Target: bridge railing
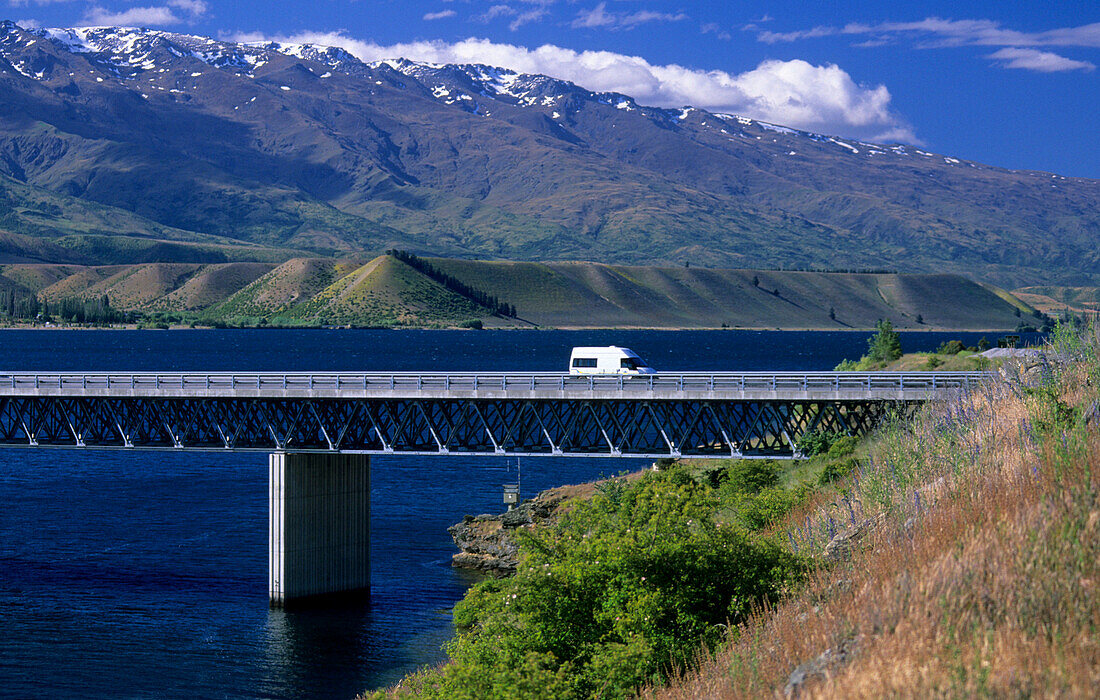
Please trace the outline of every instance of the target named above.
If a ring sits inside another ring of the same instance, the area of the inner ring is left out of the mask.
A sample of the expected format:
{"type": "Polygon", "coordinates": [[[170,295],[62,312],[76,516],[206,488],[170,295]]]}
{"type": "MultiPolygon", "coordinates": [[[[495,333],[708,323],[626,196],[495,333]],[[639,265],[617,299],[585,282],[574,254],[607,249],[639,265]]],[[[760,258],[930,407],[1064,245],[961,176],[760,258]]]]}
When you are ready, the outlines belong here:
{"type": "Polygon", "coordinates": [[[359,373],[332,372],[316,373],[138,373],[0,373],[0,395],[18,395],[22,393],[73,395],[111,393],[168,393],[198,396],[231,393],[353,394],[358,395],[385,394],[499,392],[522,394],[526,392],[607,392],[673,394],[684,392],[699,393],[853,391],[935,391],[965,388],[990,379],[986,372],[820,372],[664,373],[652,375],[578,375],[558,373],[359,373]]]}

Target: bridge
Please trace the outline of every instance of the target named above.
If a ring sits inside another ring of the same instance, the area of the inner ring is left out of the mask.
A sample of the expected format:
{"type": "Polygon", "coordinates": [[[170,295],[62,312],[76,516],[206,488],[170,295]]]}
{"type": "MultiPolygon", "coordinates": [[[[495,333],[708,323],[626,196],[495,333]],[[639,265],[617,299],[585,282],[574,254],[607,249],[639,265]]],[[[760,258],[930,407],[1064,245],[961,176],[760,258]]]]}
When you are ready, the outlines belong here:
{"type": "Polygon", "coordinates": [[[938,372],[888,373],[819,372],[807,373],[748,373],[589,375],[519,373],[0,373],[0,445],[42,448],[260,451],[269,453],[269,589],[272,604],[369,586],[369,455],[374,454],[557,455],[595,457],[694,457],[698,458],[797,457],[800,438],[813,431],[865,434],[888,414],[907,411],[922,402],[971,387],[989,376],[983,373],[938,372]]]}

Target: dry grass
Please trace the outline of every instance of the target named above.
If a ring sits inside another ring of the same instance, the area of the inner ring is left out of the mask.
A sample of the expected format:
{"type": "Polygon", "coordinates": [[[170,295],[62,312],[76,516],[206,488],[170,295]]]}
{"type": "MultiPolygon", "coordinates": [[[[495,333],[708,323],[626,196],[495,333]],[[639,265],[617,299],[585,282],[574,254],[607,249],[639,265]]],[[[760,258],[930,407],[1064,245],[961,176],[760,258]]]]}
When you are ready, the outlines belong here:
{"type": "Polygon", "coordinates": [[[850,561],[822,566],[808,585],[773,610],[762,611],[737,631],[737,638],[670,686],[648,692],[658,698],[826,697],[1033,696],[1096,697],[1100,692],[1100,476],[1100,416],[1089,419],[1100,393],[1099,343],[1094,332],[1083,346],[1063,337],[1058,352],[1069,362],[1043,377],[1004,371],[1001,381],[950,403],[927,408],[913,422],[888,429],[873,452],[873,464],[851,478],[839,495],[818,501],[786,523],[788,536],[801,547],[819,551],[832,532],[849,523],[885,513],[882,523],[864,538],[850,561]],[[796,689],[787,683],[800,665],[807,678],[796,689]]]}

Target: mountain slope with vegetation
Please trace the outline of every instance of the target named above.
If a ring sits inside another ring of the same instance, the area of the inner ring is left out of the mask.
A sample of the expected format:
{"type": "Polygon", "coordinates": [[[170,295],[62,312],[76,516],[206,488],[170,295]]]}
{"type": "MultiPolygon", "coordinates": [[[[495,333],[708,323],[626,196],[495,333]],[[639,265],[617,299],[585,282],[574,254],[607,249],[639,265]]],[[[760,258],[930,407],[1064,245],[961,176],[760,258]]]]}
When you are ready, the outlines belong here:
{"type": "Polygon", "coordinates": [[[644,696],[667,700],[694,698],[753,698],[781,694],[828,698],[929,697],[1091,697],[1100,682],[1100,651],[1094,643],[1100,612],[1093,589],[1100,574],[1100,440],[1096,429],[1100,421],[1100,338],[1094,328],[1082,333],[1058,332],[1044,359],[1006,365],[997,379],[971,395],[926,408],[912,421],[889,428],[880,436],[867,461],[834,492],[820,494],[776,524],[772,531],[814,553],[835,533],[844,536],[840,555],[823,559],[817,573],[780,605],[755,615],[694,669],[664,688],[652,687],[644,696]]]}
{"type": "Polygon", "coordinates": [[[1100,269],[1094,234],[1100,225],[1100,181],[994,168],[897,144],[867,144],[697,109],[669,110],[644,107],[626,95],[591,92],[569,82],[479,65],[434,66],[399,60],[364,63],[342,49],[311,45],[239,44],[160,31],[112,28],[26,30],[8,21],[0,28],[0,188],[0,251],[12,261],[87,263],[281,261],[301,255],[373,255],[390,248],[451,257],[532,260],[599,260],[621,264],[789,268],[877,268],[965,274],[998,284],[1096,284],[1100,269]]]}
{"type": "Polygon", "coordinates": [[[872,328],[879,319],[888,319],[899,328],[1009,330],[1026,321],[1038,324],[1031,308],[1003,290],[978,284],[957,275],[901,275],[890,273],[840,273],[613,266],[594,263],[508,263],[418,257],[396,251],[376,258],[295,258],[283,263],[158,263],[105,266],[14,264],[0,267],[0,286],[18,296],[34,296],[49,304],[66,299],[107,300],[113,308],[181,321],[233,325],[453,326],[466,324],[501,327],[780,328],[845,330],[872,328]]]}

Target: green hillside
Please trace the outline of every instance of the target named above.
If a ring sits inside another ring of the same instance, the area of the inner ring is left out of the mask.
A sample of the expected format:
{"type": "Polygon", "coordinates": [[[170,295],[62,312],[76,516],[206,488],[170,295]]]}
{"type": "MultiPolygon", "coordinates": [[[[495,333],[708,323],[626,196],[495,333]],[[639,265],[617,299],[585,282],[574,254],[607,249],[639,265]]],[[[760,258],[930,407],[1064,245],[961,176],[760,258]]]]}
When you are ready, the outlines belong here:
{"type": "Polygon", "coordinates": [[[1047,313],[1060,313],[1064,311],[1092,314],[1100,313],[1100,288],[1090,287],[1036,286],[1017,289],[1013,291],[1014,296],[1047,313]]]}
{"type": "Polygon", "coordinates": [[[957,275],[910,275],[714,269],[674,267],[609,266],[596,263],[534,263],[469,261],[437,258],[429,261],[446,273],[515,305],[520,318],[542,326],[594,327],[710,327],[843,329],[872,327],[877,319],[887,318],[900,328],[1015,328],[1020,322],[1016,307],[1029,308],[1004,291],[983,286],[957,275]]]}
{"type": "Polygon", "coordinates": [[[478,321],[487,327],[664,328],[866,329],[887,318],[898,328],[1006,330],[1025,322],[1035,323],[1033,307],[1005,290],[955,275],[919,275],[621,266],[592,263],[527,263],[426,258],[417,267],[388,254],[374,258],[295,258],[282,263],[159,263],[97,266],[14,264],[0,266],[0,291],[21,296],[34,295],[48,304],[70,299],[99,300],[106,295],[113,309],[159,318],[232,325],[456,326],[478,321]],[[494,314],[488,298],[516,310],[517,319],[494,314]]]}

